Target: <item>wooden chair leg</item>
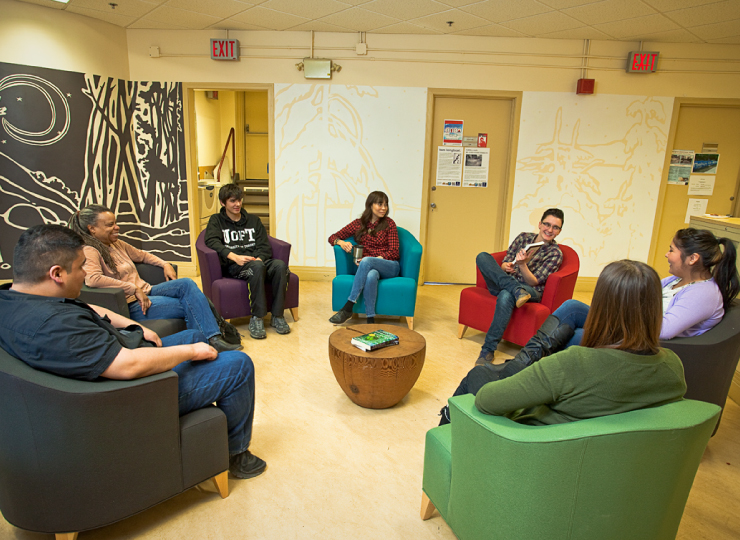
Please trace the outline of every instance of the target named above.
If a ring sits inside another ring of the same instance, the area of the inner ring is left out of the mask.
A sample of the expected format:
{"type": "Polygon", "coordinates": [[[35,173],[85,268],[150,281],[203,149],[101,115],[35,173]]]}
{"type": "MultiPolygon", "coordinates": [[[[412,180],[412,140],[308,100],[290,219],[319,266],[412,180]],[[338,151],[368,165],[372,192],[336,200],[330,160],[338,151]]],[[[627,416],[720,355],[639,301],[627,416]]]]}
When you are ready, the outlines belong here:
{"type": "Polygon", "coordinates": [[[462,339],[463,336],[468,327],[462,324],[459,324],[458,335],[458,339],[462,339]]]}
{"type": "Polygon", "coordinates": [[[431,501],[426,494],[422,491],[422,498],[420,516],[422,520],[428,520],[433,514],[435,510],[435,507],[431,501]]]}
{"type": "Polygon", "coordinates": [[[222,499],[227,498],[229,494],[228,477],[228,471],[225,471],[213,477],[212,480],[214,484],[222,499]]]}
{"type": "Polygon", "coordinates": [[[414,317],[406,317],[406,320],[409,330],[413,330],[414,317]]]}
{"type": "Polygon", "coordinates": [[[55,535],[55,539],[58,540],[76,540],[78,535],[78,532],[72,532],[68,533],[56,533],[55,535]]]}
{"type": "Polygon", "coordinates": [[[289,310],[294,320],[294,322],[297,322],[298,320],[298,307],[294,307],[296,308],[289,308],[289,310]]]}

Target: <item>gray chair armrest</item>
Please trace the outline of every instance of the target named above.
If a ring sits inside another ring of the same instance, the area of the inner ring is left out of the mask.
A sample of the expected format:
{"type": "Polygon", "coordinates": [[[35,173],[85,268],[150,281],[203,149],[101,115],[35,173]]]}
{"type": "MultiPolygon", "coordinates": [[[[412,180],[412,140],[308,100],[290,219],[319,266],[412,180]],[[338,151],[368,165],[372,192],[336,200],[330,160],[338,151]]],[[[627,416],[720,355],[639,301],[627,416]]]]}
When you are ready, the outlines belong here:
{"type": "Polygon", "coordinates": [[[126,296],[123,290],[119,288],[91,288],[83,286],[78,300],[90,304],[102,307],[110,310],[118,314],[128,318],[130,317],[126,296]]]}
{"type": "MultiPolygon", "coordinates": [[[[137,270],[141,279],[152,285],[156,285],[165,282],[163,268],[143,263],[135,263],[137,270]]],[[[169,263],[174,267],[176,274],[178,269],[176,264],[169,263]]]]}

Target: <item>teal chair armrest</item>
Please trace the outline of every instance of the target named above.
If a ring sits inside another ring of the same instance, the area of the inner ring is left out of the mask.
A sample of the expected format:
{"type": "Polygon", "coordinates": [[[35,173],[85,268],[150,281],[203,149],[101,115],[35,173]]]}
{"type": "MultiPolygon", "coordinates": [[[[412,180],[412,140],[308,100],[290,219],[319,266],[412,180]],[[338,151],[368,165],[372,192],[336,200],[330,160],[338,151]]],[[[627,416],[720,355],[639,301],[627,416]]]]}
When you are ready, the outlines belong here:
{"type": "Polygon", "coordinates": [[[400,247],[400,265],[401,269],[400,276],[410,278],[418,282],[422,253],[422,247],[418,240],[409,232],[402,228],[398,227],[398,232],[400,247]]]}
{"type": "MultiPolygon", "coordinates": [[[[347,254],[342,248],[337,245],[333,247],[334,251],[336,270],[336,275],[356,275],[357,266],[354,263],[351,251],[347,254]]],[[[356,245],[355,239],[351,238],[346,240],[354,245],[356,245]]]]}

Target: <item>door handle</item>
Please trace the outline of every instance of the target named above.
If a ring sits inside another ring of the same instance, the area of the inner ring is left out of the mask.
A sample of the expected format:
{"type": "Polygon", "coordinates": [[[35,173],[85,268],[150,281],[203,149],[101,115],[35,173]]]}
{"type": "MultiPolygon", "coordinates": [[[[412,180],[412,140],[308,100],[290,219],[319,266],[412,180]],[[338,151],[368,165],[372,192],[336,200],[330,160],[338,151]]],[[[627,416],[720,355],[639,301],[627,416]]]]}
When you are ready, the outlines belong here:
{"type": "Polygon", "coordinates": [[[430,206],[430,207],[434,209],[435,207],[436,209],[436,205],[435,203],[431,203],[430,206]]]}

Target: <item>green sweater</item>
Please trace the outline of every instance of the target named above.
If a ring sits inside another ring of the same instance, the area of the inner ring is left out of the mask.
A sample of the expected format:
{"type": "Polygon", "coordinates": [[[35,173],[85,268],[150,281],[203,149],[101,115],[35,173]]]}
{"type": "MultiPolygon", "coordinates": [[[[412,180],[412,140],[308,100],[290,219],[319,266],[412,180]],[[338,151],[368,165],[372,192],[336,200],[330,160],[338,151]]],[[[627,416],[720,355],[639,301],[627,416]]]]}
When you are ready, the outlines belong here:
{"type": "Polygon", "coordinates": [[[660,405],[682,399],[686,391],[683,367],[677,355],[670,350],[662,349],[655,355],[646,356],[613,349],[596,349],[573,346],[565,350],[545,358],[511,377],[484,385],[476,395],[476,407],[486,414],[503,415],[523,423],[534,425],[549,425],[614,414],[660,405]]]}

